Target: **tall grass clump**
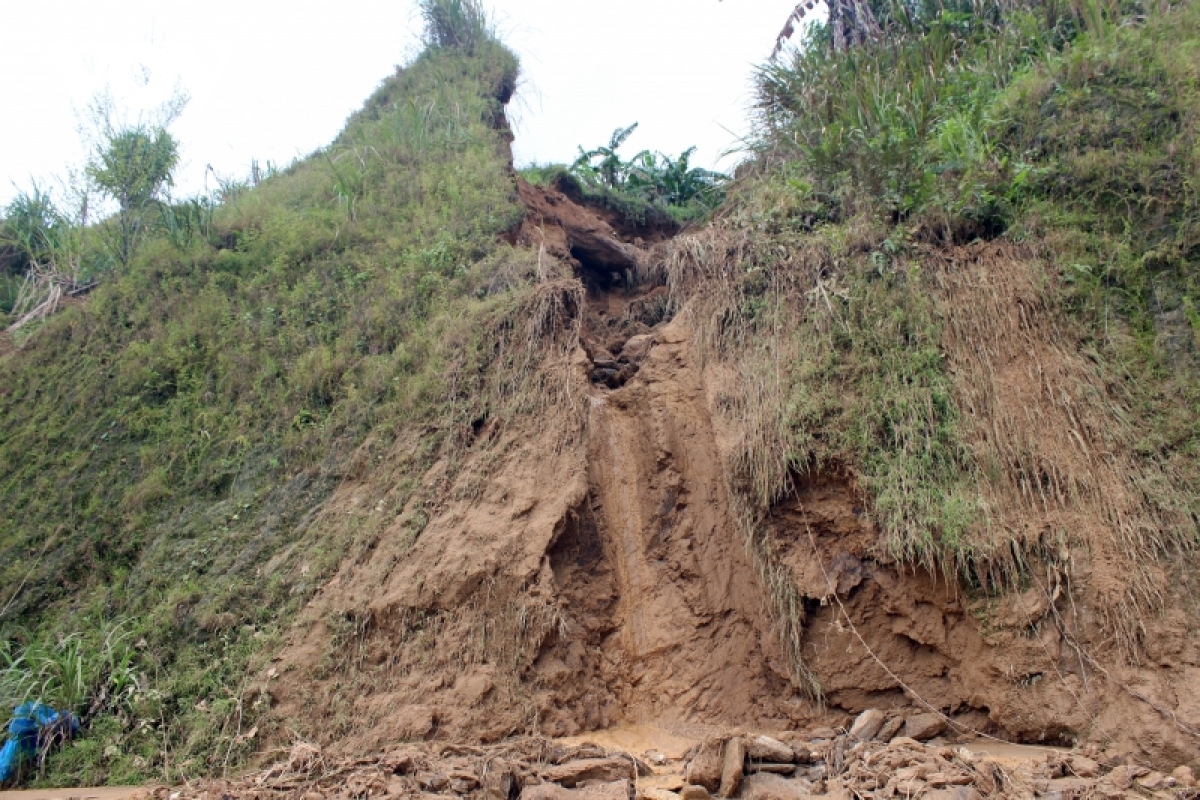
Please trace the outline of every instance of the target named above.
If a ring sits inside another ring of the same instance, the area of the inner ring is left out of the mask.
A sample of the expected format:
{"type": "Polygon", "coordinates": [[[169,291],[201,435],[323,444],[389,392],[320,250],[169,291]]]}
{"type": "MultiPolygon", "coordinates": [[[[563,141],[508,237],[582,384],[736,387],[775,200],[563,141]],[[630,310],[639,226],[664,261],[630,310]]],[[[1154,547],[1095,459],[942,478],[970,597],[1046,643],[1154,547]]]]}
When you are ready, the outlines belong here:
{"type": "Polygon", "coordinates": [[[757,78],[758,131],[755,148],[766,159],[802,162],[815,191],[835,214],[850,215],[868,210],[896,220],[924,211],[943,228],[963,227],[958,236],[993,235],[1003,230],[1028,168],[1018,160],[1007,159],[996,149],[989,115],[993,99],[1016,75],[1060,48],[1077,33],[1076,19],[1065,4],[1028,7],[1005,3],[883,4],[879,14],[882,35],[838,52],[829,47],[829,28],[815,25],[803,46],[761,66],[757,78]],[[995,178],[981,185],[981,172],[995,178]]]}
{"type": "Polygon", "coordinates": [[[424,23],[424,39],[427,46],[442,48],[459,48],[470,50],[482,43],[496,38],[490,22],[479,0],[419,0],[419,11],[424,23]]]}

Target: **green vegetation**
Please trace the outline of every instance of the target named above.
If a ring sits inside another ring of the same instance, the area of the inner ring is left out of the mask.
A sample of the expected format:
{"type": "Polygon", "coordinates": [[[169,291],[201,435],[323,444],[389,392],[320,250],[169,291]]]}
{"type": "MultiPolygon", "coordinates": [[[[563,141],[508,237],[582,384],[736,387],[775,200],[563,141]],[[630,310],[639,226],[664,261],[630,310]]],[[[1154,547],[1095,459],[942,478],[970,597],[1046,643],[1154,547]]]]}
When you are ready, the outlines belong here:
{"type": "Polygon", "coordinates": [[[178,144],[166,129],[187,100],[179,94],[155,112],[153,121],[121,122],[112,99],[102,94],[90,108],[94,134],[89,161],[82,172],[63,184],[62,200],[55,201],[50,190],[36,184],[18,195],[5,210],[6,217],[0,223],[0,245],[6,254],[0,291],[0,322],[10,317],[15,328],[55,312],[63,296],[99,280],[115,266],[128,266],[136,248],[166,208],[164,197],[178,159],[178,144]],[[95,203],[105,197],[117,203],[114,215],[94,225],[95,203]]]}
{"type": "MultiPolygon", "coordinates": [[[[1125,586],[1108,619],[1117,641],[1136,659],[1137,617],[1160,603],[1164,591],[1145,570],[1158,554],[1197,543],[1196,404],[1200,394],[1196,341],[1195,137],[1200,9],[1144,5],[880,4],[871,5],[881,33],[850,47],[832,47],[828,28],[816,28],[807,47],[760,70],[755,174],[738,185],[718,222],[677,249],[665,267],[673,289],[701,324],[708,358],[725,360],[739,376],[742,392],[726,399],[726,411],[746,432],[738,480],[750,520],[762,518],[803,472],[819,468],[848,470],[870,494],[875,519],[894,558],[961,576],[970,588],[1011,587],[1033,558],[1054,560],[1063,541],[1122,554],[1125,586]],[[954,306],[948,287],[975,257],[1027,270],[1059,352],[1087,354],[1056,402],[1128,463],[1112,476],[1135,503],[1117,512],[1076,485],[1058,490],[1057,504],[1094,507],[1111,524],[1111,539],[1081,541],[1070,528],[1030,537],[1019,533],[1025,493],[1058,481],[1013,432],[982,436],[963,412],[966,386],[946,368],[951,331],[992,312],[954,306]]],[[[772,545],[750,527],[763,575],[776,571],[772,545]]],[[[797,615],[785,587],[775,594],[780,616],[797,615]]]]}
{"type": "MultiPolygon", "coordinates": [[[[0,224],[0,246],[5,254],[0,272],[0,324],[10,317],[17,321],[43,316],[54,311],[65,289],[72,289],[98,268],[93,257],[85,262],[85,245],[90,236],[78,213],[67,211],[54,201],[50,191],[35,184],[30,191],[18,194],[5,210],[6,217],[0,224]]],[[[86,207],[86,198],[76,197],[81,209],[86,207]]]]}
{"type": "MultiPolygon", "coordinates": [[[[162,225],[140,227],[141,242],[85,303],[19,331],[19,350],[0,358],[0,584],[14,592],[0,612],[9,658],[31,666],[60,642],[77,642],[87,669],[109,638],[97,620],[126,618],[121,636],[146,643],[130,655],[129,668],[146,677],[132,713],[95,712],[83,737],[49,759],[42,781],[54,783],[169,779],[220,772],[254,749],[254,742],[234,735],[251,728],[266,706],[248,686],[255,659],[346,553],[366,548],[418,489],[418,479],[437,458],[452,458],[470,439],[473,420],[504,420],[556,401],[533,366],[560,336],[553,310],[561,282],[538,280],[538,257],[498,243],[522,218],[501,133],[502,107],[517,79],[517,59],[490,35],[448,40],[444,12],[473,14],[474,4],[426,3],[430,40],[423,54],[383,83],[329,148],[252,186],[229,186],[218,204],[200,201],[161,206],[162,225]],[[364,463],[386,470],[390,480],[371,489],[362,515],[316,516],[311,512],[364,463]],[[392,451],[398,432],[416,426],[426,432],[417,448],[392,451]]],[[[151,197],[164,171],[157,168],[128,196],[151,197]]],[[[85,694],[108,678],[92,669],[85,694]]]]}
{"type": "Polygon", "coordinates": [[[615,130],[608,144],[586,152],[581,146],[579,158],[568,167],[553,165],[527,168],[521,172],[527,180],[540,185],[557,184],[569,194],[587,202],[616,210],[629,219],[643,223],[684,223],[701,219],[723,202],[728,178],[722,174],[692,166],[690,160],[696,148],[690,148],[677,158],[644,150],[627,161],[622,161],[618,150],[637,128],[635,123],[629,127],[615,130]]]}
{"type": "Polygon", "coordinates": [[[1074,18],[1063,9],[1060,17],[1048,6],[1041,10],[1001,12],[999,3],[974,10],[970,4],[910,8],[896,3],[879,15],[887,33],[885,40],[835,53],[821,41],[829,36],[826,28],[817,28],[809,45],[784,61],[770,63],[759,71],[760,150],[776,158],[803,160],[814,194],[828,202],[829,212],[846,216],[866,210],[898,219],[921,213],[950,212],[938,221],[966,228],[949,232],[964,240],[1002,233],[1031,169],[1016,153],[1003,152],[991,127],[996,97],[1016,75],[1058,52],[1075,34],[1074,18]]]}
{"type": "Polygon", "coordinates": [[[101,191],[117,202],[119,208],[114,223],[113,249],[120,265],[127,266],[144,232],[146,219],[152,206],[158,201],[162,191],[171,181],[171,175],[178,161],[178,144],[163,127],[136,126],[120,130],[110,129],[107,133],[107,142],[88,169],[89,177],[101,191]]]}
{"type": "Polygon", "coordinates": [[[135,653],[126,624],[102,624],[86,634],[68,634],[53,642],[42,641],[22,644],[9,639],[0,646],[0,707],[11,708],[30,700],[37,700],[60,710],[67,711],[85,722],[102,712],[116,708],[129,712],[146,691],[133,665],[135,653]]]}

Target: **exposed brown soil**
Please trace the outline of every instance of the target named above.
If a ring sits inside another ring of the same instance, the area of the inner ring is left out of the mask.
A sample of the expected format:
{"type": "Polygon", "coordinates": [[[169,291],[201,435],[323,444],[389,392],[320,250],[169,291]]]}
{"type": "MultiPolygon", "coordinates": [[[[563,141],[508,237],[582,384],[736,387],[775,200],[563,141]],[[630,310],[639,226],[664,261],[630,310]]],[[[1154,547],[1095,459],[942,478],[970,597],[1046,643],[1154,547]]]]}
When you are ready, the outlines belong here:
{"type": "MultiPolygon", "coordinates": [[[[564,736],[637,723],[796,731],[813,724],[843,724],[863,709],[881,709],[898,718],[933,710],[955,721],[950,733],[983,732],[1014,741],[1054,743],[1094,742],[1113,764],[1128,754],[1164,767],[1197,762],[1197,740],[1189,731],[1200,720],[1200,638],[1181,609],[1191,589],[1161,582],[1164,613],[1147,615],[1139,636],[1151,658],[1136,666],[1113,656],[1103,609],[1078,605],[1050,571],[1043,582],[1001,598],[969,594],[955,579],[899,566],[884,554],[853,475],[834,469],[806,478],[765,522],[805,603],[804,658],[823,686],[827,706],[813,705],[792,682],[761,582],[746,553],[727,475],[738,448],[737,433],[718,418],[720,374],[697,360],[693,331],[672,313],[665,287],[645,282],[650,250],[624,238],[609,222],[561,193],[518,183],[530,214],[513,240],[571,268],[584,288],[577,347],[565,379],[587,415],[578,436],[579,410],[567,405],[473,445],[457,470],[440,461],[426,475],[428,522],[412,541],[413,506],[404,509],[380,540],[348,560],[309,606],[262,685],[275,701],[276,744],[298,735],[323,747],[330,758],[373,752],[400,741],[497,742],[518,734],[564,736]]],[[[353,507],[379,475],[365,468],[330,501],[331,514],[353,507]]],[[[994,344],[1013,362],[1030,328],[1017,324],[996,334],[994,344]]],[[[1028,403],[1018,384],[999,379],[990,396],[1028,403]]],[[[998,287],[997,308],[1017,289],[998,287]]],[[[396,453],[413,449],[413,441],[400,441],[396,453]]],[[[1078,580],[1102,572],[1079,569],[1078,580]]]]}

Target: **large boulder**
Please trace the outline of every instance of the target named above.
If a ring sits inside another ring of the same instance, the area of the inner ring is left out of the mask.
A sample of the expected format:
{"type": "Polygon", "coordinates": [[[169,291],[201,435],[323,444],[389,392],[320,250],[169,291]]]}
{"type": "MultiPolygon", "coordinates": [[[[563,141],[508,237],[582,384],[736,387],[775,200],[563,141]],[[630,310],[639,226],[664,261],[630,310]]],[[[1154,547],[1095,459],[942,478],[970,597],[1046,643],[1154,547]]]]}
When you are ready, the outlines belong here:
{"type": "Polygon", "coordinates": [[[878,709],[868,709],[860,714],[853,723],[849,732],[851,737],[858,741],[869,741],[876,736],[886,721],[886,716],[884,712],[878,709]]]}
{"type": "Polygon", "coordinates": [[[763,735],[749,737],[744,740],[747,757],[754,761],[782,763],[791,763],[795,761],[795,754],[792,748],[786,744],[773,738],[763,735]]]}
{"type": "Polygon", "coordinates": [[[907,718],[905,724],[905,736],[918,741],[923,741],[931,739],[943,733],[948,726],[944,716],[934,713],[926,713],[913,716],[907,718]]]}
{"type": "Polygon", "coordinates": [[[629,759],[616,757],[577,760],[545,769],[541,773],[542,780],[571,788],[585,781],[603,783],[625,780],[634,781],[637,776],[635,764],[629,759]]]}
{"type": "Polygon", "coordinates": [[[744,775],[744,768],[746,753],[744,742],[741,737],[734,737],[726,742],[719,791],[719,798],[731,798],[737,793],[744,775]]]}
{"type": "Polygon", "coordinates": [[[720,738],[710,738],[704,742],[686,767],[684,776],[687,783],[703,787],[710,792],[716,791],[720,784],[722,773],[722,755],[724,740],[720,738]]]}

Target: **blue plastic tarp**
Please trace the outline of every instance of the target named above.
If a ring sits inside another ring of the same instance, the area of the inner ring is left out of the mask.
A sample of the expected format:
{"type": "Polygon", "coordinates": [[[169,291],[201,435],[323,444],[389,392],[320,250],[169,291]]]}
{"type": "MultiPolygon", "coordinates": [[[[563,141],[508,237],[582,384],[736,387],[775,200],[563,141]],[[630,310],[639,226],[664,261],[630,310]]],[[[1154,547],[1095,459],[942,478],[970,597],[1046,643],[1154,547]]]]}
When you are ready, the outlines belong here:
{"type": "Polygon", "coordinates": [[[13,716],[8,725],[8,738],[0,752],[0,785],[16,779],[24,763],[34,757],[46,734],[57,728],[61,734],[73,734],[78,730],[79,722],[70,712],[59,712],[44,704],[36,702],[26,702],[14,709],[13,716]]]}

